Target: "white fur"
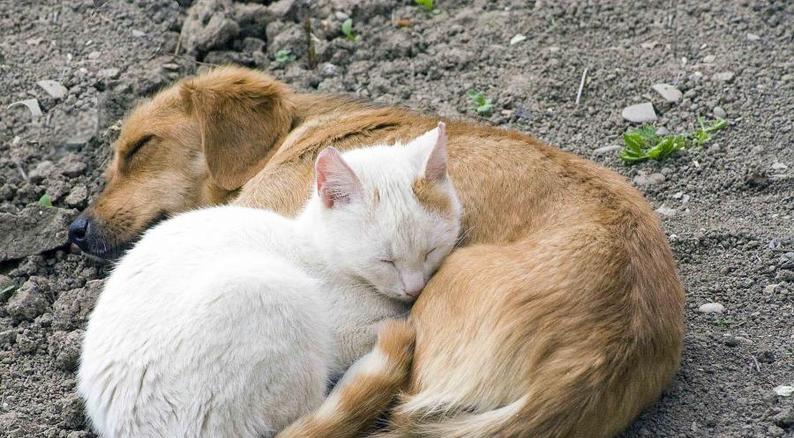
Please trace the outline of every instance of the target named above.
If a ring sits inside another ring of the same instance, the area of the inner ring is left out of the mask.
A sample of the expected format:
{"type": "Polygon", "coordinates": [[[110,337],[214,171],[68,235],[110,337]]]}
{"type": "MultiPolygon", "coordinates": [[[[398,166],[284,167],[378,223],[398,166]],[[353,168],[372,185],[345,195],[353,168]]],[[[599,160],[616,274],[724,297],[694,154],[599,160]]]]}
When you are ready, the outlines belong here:
{"type": "Polygon", "coordinates": [[[405,278],[424,284],[453,246],[459,231],[460,210],[448,177],[439,181],[454,201],[453,217],[442,217],[423,208],[412,195],[411,183],[425,172],[424,165],[437,145],[438,132],[434,130],[405,146],[380,146],[348,152],[343,157],[358,179],[360,193],[328,208],[316,192],[298,217],[292,220],[268,211],[238,207],[219,207],[182,214],[150,230],[119,264],[107,282],[89,321],[81,358],[78,389],[94,428],[104,437],[255,437],[272,435],[321,403],[330,377],[343,371],[373,347],[377,322],[406,312],[409,300],[405,278]],[[380,260],[389,257],[393,266],[380,260]],[[435,249],[425,261],[426,251],[435,249]]]}

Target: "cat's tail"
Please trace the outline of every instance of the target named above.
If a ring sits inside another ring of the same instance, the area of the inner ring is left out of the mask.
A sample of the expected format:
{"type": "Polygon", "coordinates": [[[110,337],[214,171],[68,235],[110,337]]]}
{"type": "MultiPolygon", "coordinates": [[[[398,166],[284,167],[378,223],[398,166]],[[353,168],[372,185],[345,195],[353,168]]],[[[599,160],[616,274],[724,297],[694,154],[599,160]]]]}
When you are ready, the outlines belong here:
{"type": "Polygon", "coordinates": [[[278,434],[276,438],[340,438],[361,436],[389,406],[407,382],[410,371],[415,339],[414,327],[407,321],[390,320],[384,323],[379,332],[377,344],[372,351],[357,361],[346,373],[323,404],[314,412],[303,417],[278,434]]]}

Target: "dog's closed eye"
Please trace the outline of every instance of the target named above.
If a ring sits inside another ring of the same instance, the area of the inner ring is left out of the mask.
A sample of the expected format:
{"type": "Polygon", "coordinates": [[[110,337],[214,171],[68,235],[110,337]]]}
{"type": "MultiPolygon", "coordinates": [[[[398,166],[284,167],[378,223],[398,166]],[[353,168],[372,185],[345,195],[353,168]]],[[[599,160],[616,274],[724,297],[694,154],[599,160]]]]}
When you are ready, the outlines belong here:
{"type": "Polygon", "coordinates": [[[127,152],[125,154],[125,159],[130,160],[142,147],[148,143],[154,138],[154,134],[149,134],[142,137],[138,140],[132,144],[132,146],[128,148],[127,152]]]}

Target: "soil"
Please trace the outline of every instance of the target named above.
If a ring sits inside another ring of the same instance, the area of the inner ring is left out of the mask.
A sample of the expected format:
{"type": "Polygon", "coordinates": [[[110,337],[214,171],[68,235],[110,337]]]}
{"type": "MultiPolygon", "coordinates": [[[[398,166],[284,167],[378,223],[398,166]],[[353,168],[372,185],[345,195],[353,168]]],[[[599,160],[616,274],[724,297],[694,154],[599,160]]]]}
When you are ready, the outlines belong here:
{"type": "Polygon", "coordinates": [[[578,1],[437,1],[438,13],[429,13],[407,1],[291,0],[239,3],[226,0],[172,1],[0,0],[0,277],[0,437],[92,437],[73,389],[82,327],[111,265],[79,253],[65,242],[64,226],[102,189],[102,173],[119,118],[138,99],[183,76],[217,63],[234,62],[263,69],[301,90],[352,93],[382,102],[449,116],[485,120],[502,127],[531,133],[550,143],[614,169],[636,184],[660,213],[687,290],[687,332],[681,370],[662,397],[625,432],[624,437],[747,437],[794,436],[794,396],[777,396],[774,387],[794,384],[794,19],[794,3],[785,0],[592,2],[578,1]],[[650,101],[659,117],[654,126],[676,132],[695,129],[698,117],[724,116],[729,125],[710,142],[664,161],[624,166],[614,150],[631,124],[620,116],[624,107],[650,101]],[[669,83],[684,93],[681,101],[668,104],[651,86],[657,83],[669,83]],[[491,115],[477,113],[466,92],[474,88],[492,101],[491,115]],[[316,67],[310,67],[303,24],[311,16],[316,67]],[[43,115],[33,118],[28,108],[10,103],[35,98],[43,115]],[[346,39],[340,27],[351,16],[357,40],[346,39]],[[699,308],[706,303],[721,303],[723,312],[703,313],[699,308]],[[37,81],[55,80],[65,88],[50,87],[52,96],[37,81]],[[588,69],[579,105],[575,99],[584,69],[588,69]],[[517,33],[527,38],[511,45],[517,33]]]}

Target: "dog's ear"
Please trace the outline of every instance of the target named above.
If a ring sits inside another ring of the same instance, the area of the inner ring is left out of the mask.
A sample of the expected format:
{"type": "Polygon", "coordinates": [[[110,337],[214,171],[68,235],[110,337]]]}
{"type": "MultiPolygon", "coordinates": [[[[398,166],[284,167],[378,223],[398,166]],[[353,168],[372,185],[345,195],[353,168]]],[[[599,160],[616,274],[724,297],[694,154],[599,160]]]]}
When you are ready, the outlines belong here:
{"type": "Polygon", "coordinates": [[[257,173],[265,164],[274,148],[274,143],[286,135],[290,131],[294,114],[294,106],[291,100],[291,89],[263,73],[248,69],[233,67],[223,67],[187,80],[181,84],[180,96],[188,115],[196,119],[200,130],[203,152],[212,178],[217,185],[227,190],[236,190],[257,173]]]}

